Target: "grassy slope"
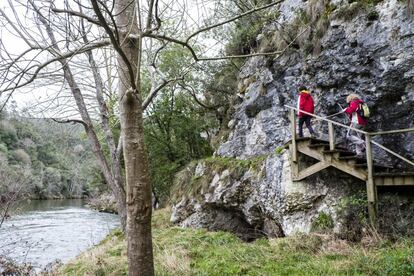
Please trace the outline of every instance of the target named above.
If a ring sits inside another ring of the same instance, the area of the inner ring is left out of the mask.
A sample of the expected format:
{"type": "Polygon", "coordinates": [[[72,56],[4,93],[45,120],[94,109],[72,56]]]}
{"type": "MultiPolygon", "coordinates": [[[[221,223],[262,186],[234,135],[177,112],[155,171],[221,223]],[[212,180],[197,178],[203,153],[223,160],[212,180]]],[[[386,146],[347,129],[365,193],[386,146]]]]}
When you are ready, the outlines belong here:
{"type": "MultiPolygon", "coordinates": [[[[344,241],[335,239],[326,235],[300,235],[292,237],[271,240],[261,239],[251,243],[244,243],[231,234],[222,232],[208,232],[204,230],[184,229],[170,225],[168,221],[169,217],[169,210],[161,210],[154,213],[154,246],[156,275],[305,275],[414,275],[414,241],[405,239],[395,243],[387,242],[383,240],[366,239],[365,243],[351,245],[344,241]]],[[[81,255],[75,260],[59,269],[58,275],[127,275],[126,252],[126,246],[122,235],[119,231],[115,231],[97,246],[81,255]]]]}

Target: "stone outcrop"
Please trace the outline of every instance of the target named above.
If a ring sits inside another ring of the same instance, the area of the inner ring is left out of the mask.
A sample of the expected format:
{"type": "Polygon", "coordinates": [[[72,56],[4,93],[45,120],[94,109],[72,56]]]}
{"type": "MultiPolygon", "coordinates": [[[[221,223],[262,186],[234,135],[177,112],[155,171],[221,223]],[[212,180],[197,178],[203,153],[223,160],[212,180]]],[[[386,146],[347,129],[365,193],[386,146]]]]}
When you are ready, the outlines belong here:
{"type": "MultiPolygon", "coordinates": [[[[204,188],[197,191],[197,196],[182,195],[175,197],[172,220],[179,225],[229,230],[248,240],[261,235],[274,236],[290,235],[296,232],[308,232],[319,223],[323,223],[321,217],[329,217],[328,227],[339,233],[344,233],[349,225],[346,212],[341,211],[341,204],[365,189],[364,183],[332,169],[298,182],[292,182],[288,154],[281,148],[290,137],[287,105],[295,106],[297,88],[304,84],[311,89],[316,105],[316,113],[323,116],[340,111],[339,105],[345,106],[346,95],[351,92],[359,93],[369,105],[372,113],[369,130],[386,130],[414,127],[414,16],[409,14],[403,1],[386,0],[364,12],[358,12],[351,18],[342,16],[356,7],[346,1],[331,1],[335,8],[327,21],[323,34],[317,42],[317,53],[310,54],[303,49],[290,49],[279,57],[255,57],[248,59],[239,74],[239,90],[244,92],[235,108],[235,112],[228,126],[230,134],[226,142],[219,147],[214,155],[219,158],[250,160],[256,158],[264,159],[255,168],[245,167],[235,175],[230,168],[211,169],[209,163],[201,162],[186,169],[190,176],[186,184],[178,181],[176,186],[192,185],[195,179],[204,179],[204,188]]],[[[401,153],[408,158],[414,159],[414,133],[409,134],[380,136],[373,139],[401,153]]],[[[280,20],[285,24],[293,24],[296,12],[291,9],[305,9],[315,1],[288,1],[280,6],[280,20]]],[[[376,159],[384,163],[402,165],[378,149],[374,149],[376,159]]],[[[257,38],[272,37],[272,32],[278,32],[278,24],[270,24],[264,27],[265,33],[257,38]]],[[[318,131],[322,134],[327,132],[326,126],[318,122],[314,122],[318,131]]],[[[346,131],[337,129],[337,137],[343,137],[346,131]]],[[[337,121],[346,123],[347,118],[338,116],[337,121]]]]}

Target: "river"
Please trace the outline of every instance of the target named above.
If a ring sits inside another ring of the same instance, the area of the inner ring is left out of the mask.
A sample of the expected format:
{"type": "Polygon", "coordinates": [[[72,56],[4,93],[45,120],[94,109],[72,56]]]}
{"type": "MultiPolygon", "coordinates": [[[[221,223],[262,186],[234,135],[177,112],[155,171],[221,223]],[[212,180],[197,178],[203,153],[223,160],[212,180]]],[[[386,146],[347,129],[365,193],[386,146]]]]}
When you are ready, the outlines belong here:
{"type": "Polygon", "coordinates": [[[69,200],[35,200],[22,204],[18,211],[18,215],[13,216],[4,222],[0,229],[0,255],[9,257],[19,262],[30,262],[38,269],[56,260],[66,262],[76,256],[83,251],[99,242],[112,230],[120,225],[119,219],[117,215],[97,212],[86,207],[84,200],[78,199],[73,199],[69,200]]]}

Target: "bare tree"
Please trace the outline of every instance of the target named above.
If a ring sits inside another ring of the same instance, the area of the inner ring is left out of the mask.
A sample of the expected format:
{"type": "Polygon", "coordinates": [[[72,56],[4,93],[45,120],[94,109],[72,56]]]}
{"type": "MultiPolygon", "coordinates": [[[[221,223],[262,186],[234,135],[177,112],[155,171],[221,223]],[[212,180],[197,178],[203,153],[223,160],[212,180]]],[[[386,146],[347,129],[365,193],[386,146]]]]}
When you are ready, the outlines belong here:
{"type": "Polygon", "coordinates": [[[28,174],[30,173],[30,168],[21,167],[19,173],[9,169],[2,159],[0,162],[0,228],[6,219],[11,216],[11,212],[16,206],[19,202],[27,196],[27,188],[29,180],[28,174]]]}

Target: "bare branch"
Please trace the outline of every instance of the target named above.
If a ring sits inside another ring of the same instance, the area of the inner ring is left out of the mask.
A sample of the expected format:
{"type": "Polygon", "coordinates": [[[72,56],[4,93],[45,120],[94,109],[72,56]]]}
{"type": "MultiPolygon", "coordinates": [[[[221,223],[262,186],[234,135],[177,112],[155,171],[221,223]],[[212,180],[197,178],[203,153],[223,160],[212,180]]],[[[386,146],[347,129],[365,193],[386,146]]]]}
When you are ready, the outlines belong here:
{"type": "Polygon", "coordinates": [[[78,49],[61,54],[43,63],[38,65],[34,65],[21,72],[21,76],[37,66],[37,69],[33,72],[31,77],[25,82],[21,84],[8,88],[1,90],[0,89],[0,93],[6,92],[9,91],[13,91],[17,89],[25,86],[33,82],[37,77],[40,71],[44,68],[50,64],[54,62],[57,62],[64,59],[69,58],[82,53],[98,48],[110,45],[110,41],[109,40],[105,40],[98,42],[88,44],[90,45],[85,45],[78,49]]]}
{"type": "Polygon", "coordinates": [[[232,22],[245,16],[256,12],[261,10],[269,8],[278,4],[282,3],[285,0],[278,0],[280,1],[273,2],[267,5],[262,6],[248,11],[239,15],[235,16],[231,18],[215,24],[202,28],[192,34],[186,39],[185,43],[188,43],[191,38],[201,33],[212,29],[226,24],[232,22]]]}
{"type": "Polygon", "coordinates": [[[101,22],[100,21],[86,15],[86,14],[79,12],[71,10],[66,10],[62,9],[52,8],[52,11],[58,13],[65,13],[74,16],[82,18],[96,25],[101,26],[102,26],[101,22]]]}
{"type": "Polygon", "coordinates": [[[84,121],[75,119],[60,120],[60,119],[51,118],[52,121],[59,123],[65,123],[78,124],[82,124],[86,129],[87,125],[84,121]]]}

